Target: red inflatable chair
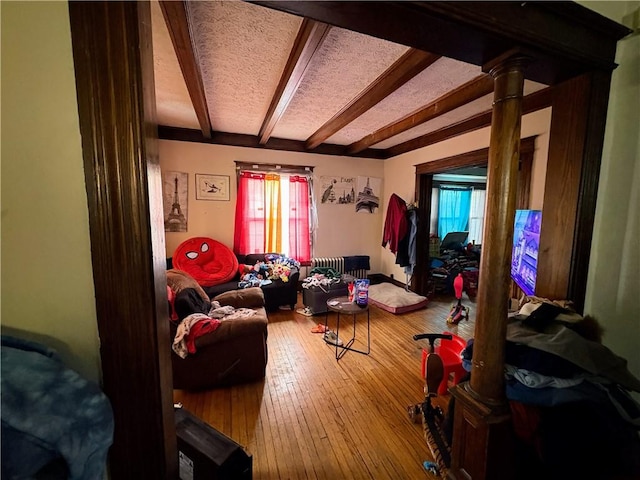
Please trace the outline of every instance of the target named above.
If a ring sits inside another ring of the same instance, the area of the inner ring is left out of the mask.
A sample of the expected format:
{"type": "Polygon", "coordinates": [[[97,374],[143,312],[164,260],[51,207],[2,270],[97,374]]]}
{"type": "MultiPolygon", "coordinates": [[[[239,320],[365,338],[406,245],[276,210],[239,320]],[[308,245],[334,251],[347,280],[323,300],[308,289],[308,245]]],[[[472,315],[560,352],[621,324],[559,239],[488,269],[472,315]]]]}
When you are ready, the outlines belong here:
{"type": "Polygon", "coordinates": [[[237,257],[229,247],[217,241],[207,237],[193,237],[180,244],[174,252],[172,260],[174,268],[186,272],[198,282],[203,288],[221,284],[232,280],[237,273],[239,264],[237,257]]]}

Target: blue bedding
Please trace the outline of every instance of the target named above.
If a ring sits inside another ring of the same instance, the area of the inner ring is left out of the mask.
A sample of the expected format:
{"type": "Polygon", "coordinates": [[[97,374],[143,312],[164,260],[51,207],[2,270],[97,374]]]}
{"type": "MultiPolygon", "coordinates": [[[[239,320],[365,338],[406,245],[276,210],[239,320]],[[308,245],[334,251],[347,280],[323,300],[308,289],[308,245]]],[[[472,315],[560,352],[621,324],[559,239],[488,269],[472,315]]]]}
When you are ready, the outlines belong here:
{"type": "Polygon", "coordinates": [[[85,379],[73,370],[66,368],[56,351],[38,343],[4,335],[1,338],[1,407],[2,441],[2,479],[9,479],[30,477],[51,461],[62,458],[66,463],[70,480],[104,478],[108,450],[112,442],[114,424],[111,406],[107,398],[96,384],[85,379]]]}

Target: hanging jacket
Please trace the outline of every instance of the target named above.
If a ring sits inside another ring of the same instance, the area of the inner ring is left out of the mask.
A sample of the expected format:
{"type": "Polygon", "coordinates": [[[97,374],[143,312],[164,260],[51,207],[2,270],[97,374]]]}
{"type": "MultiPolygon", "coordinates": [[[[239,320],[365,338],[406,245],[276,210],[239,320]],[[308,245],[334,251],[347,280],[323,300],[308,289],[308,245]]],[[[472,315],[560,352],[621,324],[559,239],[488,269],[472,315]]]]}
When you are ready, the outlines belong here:
{"type": "Polygon", "coordinates": [[[406,216],[406,202],[400,197],[394,193],[390,198],[387,211],[383,234],[382,247],[386,247],[389,243],[389,248],[392,253],[396,254],[398,250],[398,242],[407,234],[408,226],[406,216]]]}

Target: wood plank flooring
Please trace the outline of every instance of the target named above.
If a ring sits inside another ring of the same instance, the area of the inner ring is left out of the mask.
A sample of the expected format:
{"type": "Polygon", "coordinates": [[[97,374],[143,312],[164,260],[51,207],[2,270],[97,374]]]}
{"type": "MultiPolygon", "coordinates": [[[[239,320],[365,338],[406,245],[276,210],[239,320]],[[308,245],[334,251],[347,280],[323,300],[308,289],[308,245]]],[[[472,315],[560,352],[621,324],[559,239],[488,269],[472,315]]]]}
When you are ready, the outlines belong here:
{"type": "MultiPolygon", "coordinates": [[[[406,406],[423,401],[423,382],[420,373],[422,347],[427,347],[427,341],[416,342],[411,337],[417,333],[450,331],[466,339],[473,337],[475,306],[465,295],[462,302],[470,308],[470,320],[455,326],[445,323],[452,299],[433,300],[425,309],[396,316],[371,305],[371,352],[368,356],[349,351],[339,362],[335,358],[335,348],[325,343],[321,334],[310,332],[316,324],[324,321],[324,315],[307,317],[291,311],[278,311],[269,314],[268,363],[265,381],[202,392],[174,391],[174,401],[182,402],[185,408],[244,446],[253,457],[253,474],[255,479],[405,479],[436,478],[423,468],[423,461],[433,460],[424,439],[422,425],[411,423],[406,406]]],[[[366,315],[357,315],[356,348],[366,349],[366,315]]],[[[335,314],[329,314],[329,327],[335,330],[335,314]]],[[[449,395],[437,399],[445,408],[449,395]]],[[[341,327],[351,320],[342,316],[341,327]]],[[[341,337],[351,333],[341,328],[341,337]]],[[[303,307],[301,297],[296,308],[303,307]]]]}

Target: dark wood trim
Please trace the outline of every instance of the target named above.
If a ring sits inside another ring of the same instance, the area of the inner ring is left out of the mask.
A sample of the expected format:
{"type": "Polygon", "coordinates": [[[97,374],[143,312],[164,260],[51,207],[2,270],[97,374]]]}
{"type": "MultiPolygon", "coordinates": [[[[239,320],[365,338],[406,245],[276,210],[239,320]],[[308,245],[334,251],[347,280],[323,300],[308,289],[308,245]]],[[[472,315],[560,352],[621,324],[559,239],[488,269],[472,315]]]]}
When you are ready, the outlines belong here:
{"type": "MultiPolygon", "coordinates": [[[[489,147],[480,149],[428,162],[416,165],[416,175],[426,174],[445,173],[450,170],[466,167],[481,166],[486,166],[489,152],[489,147]]],[[[521,155],[533,153],[535,149],[535,142],[536,136],[531,136],[521,140],[520,147],[520,151],[521,155]]]]}
{"type": "MultiPolygon", "coordinates": [[[[169,357],[169,341],[166,302],[164,253],[161,200],[158,195],[160,170],[152,139],[153,119],[147,117],[148,97],[154,88],[148,60],[137,62],[138,54],[148,51],[151,40],[149,15],[144,15],[146,28],[139,30],[138,9],[148,9],[148,2],[70,2],[71,25],[87,191],[98,322],[105,390],[112,401],[116,418],[116,431],[110,459],[112,478],[177,478],[169,357]],[[127,278],[129,289],[123,291],[120,278],[127,278]]],[[[260,2],[275,8],[452,58],[481,65],[518,43],[518,38],[511,40],[501,33],[507,18],[500,13],[483,29],[469,25],[468,2],[288,2],[260,2]],[[428,11],[444,3],[459,10],[459,14],[428,11]]],[[[561,19],[556,24],[578,22],[591,26],[572,40],[579,54],[589,54],[580,37],[591,35],[615,48],[616,41],[627,33],[628,29],[608,27],[609,22],[600,15],[587,22],[586,7],[578,6],[571,13],[564,2],[525,2],[524,6],[538,10],[540,14],[522,26],[531,36],[527,41],[534,50],[537,46],[536,29],[559,33],[563,28],[549,29],[540,24],[549,20],[546,16],[561,19]]],[[[561,76],[601,70],[595,63],[572,59],[570,54],[555,57],[553,50],[561,40],[554,38],[553,49],[543,45],[544,55],[527,70],[527,78],[546,84],[556,84],[561,76]]],[[[608,85],[596,75],[593,80],[591,100],[597,100],[598,107],[589,110],[584,149],[593,148],[595,153],[583,156],[583,162],[602,151],[602,140],[597,126],[604,123],[608,85]]],[[[578,197],[578,208],[586,221],[593,213],[594,197],[583,206],[578,197]]],[[[580,191],[588,194],[590,178],[580,182],[580,191]]],[[[512,10],[523,2],[501,2],[512,10]]],[[[602,60],[613,69],[613,54],[602,60]]],[[[593,166],[583,169],[585,176],[593,166]]]]}
{"type": "Polygon", "coordinates": [[[307,139],[306,144],[308,149],[312,149],[318,146],[325,140],[374,106],[438,60],[440,56],[414,49],[410,49],[355,98],[307,139]]]}
{"type": "Polygon", "coordinates": [[[527,68],[526,78],[545,84],[551,85],[593,69],[613,70],[616,42],[628,34],[630,30],[594,13],[584,6],[566,2],[396,2],[287,1],[252,1],[265,6],[323,22],[476,65],[482,65],[517,45],[535,52],[536,61],[527,68]]]}
{"type": "Polygon", "coordinates": [[[411,289],[415,292],[422,295],[427,296],[431,293],[429,283],[429,272],[430,258],[429,254],[431,206],[431,199],[433,184],[433,174],[416,174],[416,179],[415,186],[416,190],[415,195],[418,205],[418,226],[416,248],[416,263],[411,284],[411,289]]]}
{"type": "Polygon", "coordinates": [[[444,181],[440,180],[434,180],[433,185],[434,188],[445,187],[455,185],[455,186],[468,187],[473,188],[479,190],[486,190],[486,183],[475,182],[455,181],[448,180],[444,181]]]}
{"type": "MultiPolygon", "coordinates": [[[[488,161],[489,147],[416,165],[416,188],[415,197],[418,201],[418,233],[417,238],[422,240],[430,238],[430,225],[432,189],[434,185],[433,174],[442,173],[459,168],[474,166],[486,166],[488,161]]],[[[520,145],[520,159],[517,194],[517,208],[527,208],[530,194],[530,185],[536,136],[532,136],[521,140],[520,145]]],[[[429,295],[429,241],[417,241],[416,264],[412,281],[412,290],[422,295],[429,295]]]]}
{"type": "Polygon", "coordinates": [[[238,161],[235,161],[237,171],[243,170],[254,171],[268,171],[297,174],[302,175],[312,173],[314,169],[314,166],[294,165],[281,164],[259,163],[250,163],[238,161]]]}
{"type": "Polygon", "coordinates": [[[452,138],[483,128],[488,127],[491,123],[491,112],[487,111],[473,116],[469,118],[431,132],[388,148],[387,153],[390,158],[405,153],[452,138]]]}
{"type": "Polygon", "coordinates": [[[203,135],[208,138],[211,136],[211,125],[206,98],[201,75],[194,53],[190,35],[185,2],[180,0],[161,0],[159,2],[174,48],[185,82],[188,91],[203,135]]]}
{"type": "Polygon", "coordinates": [[[357,153],[371,146],[417,126],[491,93],[493,89],[493,80],[490,76],[485,74],[474,79],[448,92],[429,104],[413,112],[398,120],[387,125],[351,144],[348,148],[349,153],[357,153]]]}
{"type": "Polygon", "coordinates": [[[370,281],[371,284],[391,283],[392,284],[399,287],[404,288],[406,287],[406,284],[395,279],[385,274],[378,273],[376,274],[371,274],[367,277],[370,281]]]}
{"type": "MultiPolygon", "coordinates": [[[[386,151],[388,156],[392,157],[449,139],[464,134],[483,128],[490,127],[492,112],[489,110],[473,116],[467,119],[435,131],[388,148],[386,151]]],[[[551,106],[552,100],[553,87],[547,87],[524,97],[523,102],[523,115],[546,108],[551,106]]]]}
{"type": "Polygon", "coordinates": [[[588,104],[589,111],[586,127],[584,152],[582,162],[582,174],[580,180],[577,203],[576,222],[571,261],[568,289],[568,297],[574,301],[577,310],[582,313],[584,308],[585,299],[596,206],[606,121],[606,116],[611,80],[611,73],[602,71],[590,73],[591,89],[588,104]]]}
{"type": "MultiPolygon", "coordinates": [[[[355,157],[360,158],[385,159],[473,131],[490,126],[491,122],[491,111],[487,111],[450,126],[386,149],[368,149],[355,154],[349,153],[346,146],[327,144],[320,144],[312,153],[355,157]]],[[[238,146],[252,148],[262,148],[309,153],[304,142],[292,140],[272,138],[266,144],[260,145],[258,137],[249,135],[213,132],[211,138],[205,138],[198,130],[165,126],[159,126],[159,139],[238,146]]],[[[525,97],[523,103],[523,113],[530,113],[551,106],[553,90],[552,86],[533,93],[525,97]]]]}
{"type": "Polygon", "coordinates": [[[307,151],[304,141],[298,141],[271,137],[267,143],[263,145],[259,143],[259,137],[251,135],[227,133],[223,132],[212,132],[212,137],[209,139],[203,137],[199,131],[191,129],[163,126],[158,126],[159,139],[224,145],[254,148],[258,148],[329,155],[346,156],[375,159],[383,159],[387,158],[385,151],[380,149],[369,149],[354,155],[346,153],[346,147],[341,145],[327,144],[322,144],[312,152],[307,151]]]}
{"type": "MultiPolygon", "coordinates": [[[[580,187],[582,180],[586,141],[586,127],[588,122],[591,96],[591,87],[590,76],[584,75],[557,86],[552,108],[554,112],[551,123],[547,169],[545,184],[536,287],[536,295],[552,299],[569,299],[569,291],[570,275],[575,238],[576,218],[580,203],[580,187]]],[[[588,252],[584,252],[583,261],[588,264],[588,252]]]]}
{"type": "Polygon", "coordinates": [[[470,2],[462,8],[446,2],[432,2],[436,5],[427,5],[427,10],[460,20],[480,30],[492,31],[511,41],[530,48],[534,46],[537,51],[543,51],[545,55],[566,58],[596,67],[610,70],[614,68],[615,42],[626,35],[626,28],[578,4],[571,2],[549,2],[557,4],[549,8],[542,2],[502,2],[498,3],[486,2],[470,2]],[[607,42],[602,41],[603,35],[616,40],[607,42]],[[496,18],[500,23],[498,32],[496,18]]]}
{"type": "Polygon", "coordinates": [[[100,340],[103,388],[111,403],[115,420],[114,440],[109,453],[110,478],[140,478],[169,479],[178,477],[170,352],[169,318],[167,309],[165,252],[160,168],[157,150],[150,7],[148,2],[69,2],[69,8],[80,127],[86,184],[97,317],[100,340]]]}
{"type": "Polygon", "coordinates": [[[264,145],[268,141],[276,124],[281,118],[298,89],[315,54],[322,44],[330,28],[328,25],[305,18],[302,22],[287,62],[259,132],[259,143],[264,145]]]}

